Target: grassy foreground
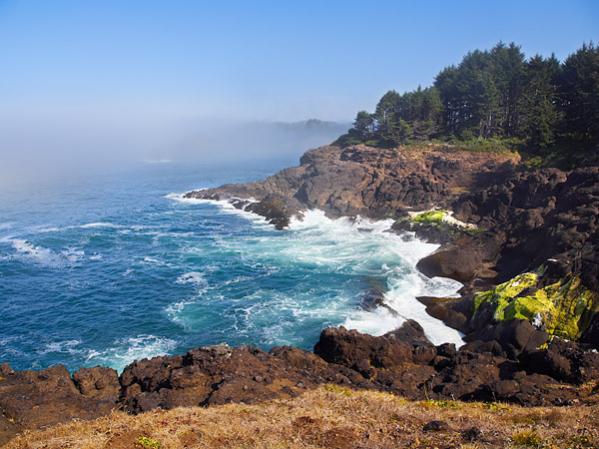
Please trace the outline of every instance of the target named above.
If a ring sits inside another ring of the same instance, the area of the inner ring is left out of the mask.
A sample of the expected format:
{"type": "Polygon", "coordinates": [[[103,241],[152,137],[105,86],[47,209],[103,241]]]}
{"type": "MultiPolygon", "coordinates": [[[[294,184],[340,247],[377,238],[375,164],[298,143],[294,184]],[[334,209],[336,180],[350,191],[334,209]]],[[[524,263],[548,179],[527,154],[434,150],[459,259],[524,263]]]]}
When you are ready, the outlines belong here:
{"type": "Polygon", "coordinates": [[[294,448],[360,449],[379,448],[531,448],[599,448],[599,406],[529,408],[500,404],[464,403],[455,401],[410,401],[390,394],[370,391],[355,391],[330,385],[306,393],[296,399],[275,401],[254,405],[234,404],[204,408],[181,408],[168,411],[157,411],[134,416],[120,412],[89,422],[77,421],[45,430],[25,433],[8,444],[5,449],[28,448],[62,448],[160,449],[183,448],[294,448]]]}

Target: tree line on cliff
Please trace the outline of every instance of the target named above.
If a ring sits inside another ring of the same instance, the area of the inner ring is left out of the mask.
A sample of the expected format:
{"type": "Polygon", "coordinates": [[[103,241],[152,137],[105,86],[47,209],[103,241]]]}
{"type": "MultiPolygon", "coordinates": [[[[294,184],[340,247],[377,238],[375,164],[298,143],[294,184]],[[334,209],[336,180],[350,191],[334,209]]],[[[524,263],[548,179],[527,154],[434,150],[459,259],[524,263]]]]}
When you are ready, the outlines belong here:
{"type": "Polygon", "coordinates": [[[515,44],[499,43],[490,50],[469,52],[459,64],[444,68],[436,77],[433,85],[400,94],[394,90],[385,93],[378,103],[374,112],[359,111],[352,128],[337,141],[342,144],[366,143],[374,146],[391,147],[410,142],[436,139],[465,141],[498,139],[524,146],[527,152],[542,155],[556,152],[569,153],[575,155],[597,150],[599,143],[599,46],[591,43],[584,45],[561,62],[553,55],[549,57],[536,55],[527,59],[520,47],[515,44]]]}

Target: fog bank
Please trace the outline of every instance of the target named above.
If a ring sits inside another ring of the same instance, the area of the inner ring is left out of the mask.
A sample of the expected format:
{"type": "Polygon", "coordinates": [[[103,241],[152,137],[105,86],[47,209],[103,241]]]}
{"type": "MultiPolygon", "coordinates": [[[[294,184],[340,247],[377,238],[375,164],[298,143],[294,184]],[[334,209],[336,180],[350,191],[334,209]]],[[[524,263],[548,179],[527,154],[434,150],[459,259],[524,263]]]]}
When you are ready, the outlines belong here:
{"type": "Polygon", "coordinates": [[[274,160],[289,164],[297,163],[298,157],[306,150],[330,142],[347,130],[349,124],[311,120],[292,123],[244,120],[190,119],[105,119],[91,120],[84,118],[71,117],[67,120],[62,117],[23,120],[17,117],[2,117],[0,121],[0,188],[35,186],[48,181],[58,182],[100,171],[119,169],[146,163],[182,162],[201,163],[205,165],[234,165],[249,161],[257,162],[274,160]]]}

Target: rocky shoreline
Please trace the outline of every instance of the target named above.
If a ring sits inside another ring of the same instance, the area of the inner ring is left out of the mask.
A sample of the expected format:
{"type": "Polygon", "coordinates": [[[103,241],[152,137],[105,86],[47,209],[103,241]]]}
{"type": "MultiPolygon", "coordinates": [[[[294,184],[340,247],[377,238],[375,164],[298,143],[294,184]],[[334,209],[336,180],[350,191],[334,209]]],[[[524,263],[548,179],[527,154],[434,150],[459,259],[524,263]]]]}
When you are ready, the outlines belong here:
{"type": "Polygon", "coordinates": [[[599,167],[587,167],[567,173],[556,169],[531,170],[523,166],[518,155],[458,151],[448,146],[428,145],[414,149],[380,149],[361,145],[344,148],[329,146],[309,151],[302,157],[300,167],[290,168],[259,182],[191,192],[185,197],[229,201],[236,207],[259,214],[279,229],[284,229],[293,215],[312,208],[322,209],[331,217],[360,215],[372,218],[394,218],[397,232],[409,231],[426,240],[442,243],[442,248],[419,262],[418,267],[425,275],[450,277],[464,283],[460,298],[420,298],[430,314],[464,333],[467,344],[458,349],[449,344],[433,346],[418,323],[408,320],[398,329],[378,338],[342,328],[324,329],[313,353],[290,347],[277,347],[267,352],[251,347],[230,348],[224,345],[194,349],[184,355],[156,357],[131,363],[120,376],[112,369],[101,367],[80,369],[72,375],[61,365],[38,371],[13,371],[7,363],[0,366],[0,444],[26,429],[42,428],[75,418],[90,419],[107,414],[116,408],[133,413],[182,406],[205,406],[234,402],[248,403],[296,395],[323,383],[387,391],[415,399],[456,399],[468,401],[504,401],[527,405],[569,405],[598,403],[599,395],[599,167]]]}

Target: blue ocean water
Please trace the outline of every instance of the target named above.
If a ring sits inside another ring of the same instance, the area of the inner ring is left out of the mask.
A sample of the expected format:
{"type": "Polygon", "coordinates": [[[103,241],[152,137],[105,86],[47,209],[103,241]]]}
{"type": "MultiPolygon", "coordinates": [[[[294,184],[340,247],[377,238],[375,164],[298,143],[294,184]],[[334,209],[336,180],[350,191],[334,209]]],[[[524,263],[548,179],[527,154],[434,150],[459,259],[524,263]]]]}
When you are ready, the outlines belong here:
{"type": "Polygon", "coordinates": [[[344,219],[330,220],[320,211],[308,211],[303,221],[295,220],[290,230],[279,232],[255,216],[215,202],[183,200],[180,194],[191,189],[259,179],[282,167],[272,164],[268,168],[196,166],[180,163],[147,164],[107,174],[66,181],[51,188],[0,193],[0,359],[18,369],[41,368],[63,362],[71,371],[82,366],[109,365],[119,370],[135,359],[169,353],[180,353],[197,346],[226,342],[232,345],[251,344],[267,349],[276,345],[290,344],[311,350],[323,327],[342,324],[378,335],[398,326],[407,316],[419,320],[433,341],[461,341],[459,334],[427,315],[414,296],[431,294],[448,295],[455,292],[460,284],[444,279],[428,279],[414,269],[417,260],[437,247],[388,232],[391,223],[344,219]],[[375,284],[387,288],[387,303],[400,313],[396,316],[383,307],[369,313],[359,308],[360,295],[375,284]]]}

